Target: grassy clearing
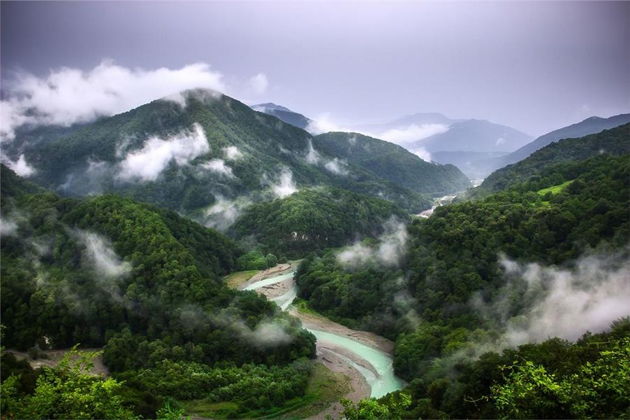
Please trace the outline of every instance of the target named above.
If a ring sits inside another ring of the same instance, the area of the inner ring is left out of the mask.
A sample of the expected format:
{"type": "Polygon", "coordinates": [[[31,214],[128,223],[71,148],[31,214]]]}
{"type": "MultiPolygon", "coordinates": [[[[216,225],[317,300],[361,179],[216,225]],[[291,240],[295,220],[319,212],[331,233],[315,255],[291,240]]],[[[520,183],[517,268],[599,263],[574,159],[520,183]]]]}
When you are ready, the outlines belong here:
{"type": "Polygon", "coordinates": [[[251,270],[247,271],[234,272],[224,277],[224,280],[230,288],[238,288],[242,284],[246,282],[261,270],[251,270]]]}
{"type": "Polygon", "coordinates": [[[300,419],[314,415],[322,411],[351,391],[350,379],[345,375],[332,371],[320,363],[313,362],[313,368],[306,391],[304,396],[287,401],[284,405],[266,410],[254,410],[243,413],[238,403],[234,402],[214,402],[203,399],[180,402],[187,415],[193,417],[202,417],[219,419],[234,418],[254,418],[269,419],[273,418],[292,419],[300,419]]]}
{"type": "Polygon", "coordinates": [[[542,196],[546,195],[547,193],[556,194],[560,193],[562,191],[569,185],[574,181],[572,180],[565,182],[561,184],[546,188],[537,191],[537,195],[538,194],[542,196]]]}
{"type": "Polygon", "coordinates": [[[320,317],[324,317],[323,316],[309,306],[307,301],[301,298],[295,298],[293,302],[293,306],[295,307],[298,312],[313,315],[320,317]]]}

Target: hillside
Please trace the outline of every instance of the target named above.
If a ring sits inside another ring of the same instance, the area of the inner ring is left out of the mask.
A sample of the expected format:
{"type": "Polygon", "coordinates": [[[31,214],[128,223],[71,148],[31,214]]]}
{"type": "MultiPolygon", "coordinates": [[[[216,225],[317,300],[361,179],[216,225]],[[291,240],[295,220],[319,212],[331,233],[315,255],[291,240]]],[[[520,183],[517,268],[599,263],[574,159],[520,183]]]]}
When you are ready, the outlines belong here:
{"type": "MultiPolygon", "coordinates": [[[[60,198],[49,192],[33,194],[34,189],[2,165],[2,232],[1,255],[3,342],[5,348],[27,350],[68,348],[79,343],[86,347],[104,347],[104,363],[115,376],[130,370],[147,368],[166,381],[175,381],[170,364],[177,363],[179,369],[199,369],[210,375],[248,375],[277,381],[294,390],[275,403],[303,394],[309,367],[291,364],[298,358],[314,356],[314,337],[300,328],[298,321],[282,313],[271,303],[253,293],[232,291],[224,283],[221,277],[235,269],[236,260],[242,253],[232,241],[220,234],[170,212],[111,195],[78,200],[60,198]],[[275,334],[275,341],[266,334],[275,334]],[[291,385],[286,377],[293,377],[291,385]]],[[[155,418],[155,410],[172,394],[157,390],[149,392],[127,386],[123,396],[127,404],[147,416],[155,418]]],[[[230,401],[251,392],[266,392],[235,380],[231,391],[221,393],[221,401],[230,401]]],[[[3,356],[2,380],[11,374],[10,364],[3,356]]],[[[246,406],[246,410],[271,407],[268,401],[246,406]]],[[[220,382],[204,384],[204,393],[223,386],[220,382]]],[[[177,396],[182,399],[196,397],[190,394],[177,396]]]]}
{"type": "Polygon", "coordinates": [[[238,238],[253,241],[261,246],[263,251],[294,258],[302,257],[311,252],[332,247],[338,247],[364,237],[373,237],[383,232],[383,224],[393,218],[403,221],[407,219],[407,215],[390,203],[386,201],[338,189],[327,189],[319,188],[301,191],[288,197],[254,205],[248,208],[232,227],[229,232],[238,238]]]}
{"type": "Polygon", "coordinates": [[[66,133],[57,133],[44,140],[46,131],[37,135],[20,132],[14,141],[6,146],[5,152],[11,160],[22,158],[35,170],[31,180],[66,195],[81,196],[112,192],[174,210],[207,225],[224,228],[232,222],[241,210],[249,204],[287,195],[305,186],[334,186],[386,199],[411,212],[430,206],[430,200],[422,195],[446,189],[450,192],[456,190],[443,185],[442,172],[455,172],[433,165],[426,170],[430,181],[412,191],[333,155],[320,151],[313,144],[311,135],[272,116],[257,112],[242,103],[213,91],[197,90],[182,93],[179,98],[157,100],[127,112],[76,127],[66,133]]]}
{"type": "Polygon", "coordinates": [[[315,136],[312,143],[320,150],[330,155],[339,157],[374,174],[411,190],[424,193],[429,192],[434,195],[443,195],[450,191],[459,191],[464,190],[470,186],[468,179],[455,167],[451,165],[439,165],[424,161],[400,146],[381,140],[355,133],[332,132],[315,136]]]}
{"type": "Polygon", "coordinates": [[[502,190],[518,183],[526,181],[551,166],[566,162],[578,161],[602,154],[616,156],[630,153],[630,123],[609,130],[579,138],[564,139],[550,144],[535,152],[530,156],[517,163],[498,170],[491,174],[480,186],[476,195],[502,190]]]}
{"type": "MultiPolygon", "coordinates": [[[[298,271],[299,296],[307,300],[311,308],[349,326],[371,330],[396,340],[394,366],[397,374],[411,382],[407,412],[401,417],[482,417],[513,416],[515,411],[495,400],[495,392],[509,392],[519,386],[519,381],[534,381],[534,372],[509,377],[501,376],[501,365],[516,360],[544,365],[569,382],[568,372],[573,372],[576,385],[585,359],[579,357],[561,362],[553,354],[568,354],[581,346],[580,341],[574,347],[563,339],[577,340],[584,331],[605,331],[616,318],[628,315],[627,308],[609,313],[607,318],[599,318],[592,312],[608,310],[613,301],[627,299],[628,241],[630,237],[630,185],[627,181],[630,170],[630,153],[619,156],[604,154],[573,162],[564,162],[538,169],[534,177],[480,200],[439,207],[429,219],[416,219],[408,229],[408,251],[396,267],[384,266],[377,257],[382,244],[378,242],[329,251],[306,259],[298,271]],[[506,347],[546,341],[541,344],[528,344],[498,356],[506,347]],[[587,304],[575,303],[588,296],[587,304]]],[[[544,412],[534,400],[510,400],[534,417],[566,417],[578,412],[580,399],[566,399],[544,412]]],[[[628,408],[628,398],[618,400],[602,388],[592,388],[597,402],[582,408],[590,417],[605,412],[621,412],[628,408]]],[[[627,336],[628,320],[613,324],[614,340],[608,341],[617,356],[609,361],[610,374],[624,370],[628,344],[617,340],[627,336]]],[[[400,408],[400,400],[393,396],[380,401],[391,409],[400,408]]],[[[605,355],[598,348],[582,356],[594,362],[605,355]]],[[[588,333],[582,340],[591,340],[588,333]]]]}
{"type": "Polygon", "coordinates": [[[562,139],[582,137],[626,124],[630,123],[630,114],[620,114],[609,118],[591,117],[580,122],[569,126],[558,129],[539,137],[530,143],[513,152],[501,159],[501,167],[524,159],[536,151],[552,143],[562,139]]]}

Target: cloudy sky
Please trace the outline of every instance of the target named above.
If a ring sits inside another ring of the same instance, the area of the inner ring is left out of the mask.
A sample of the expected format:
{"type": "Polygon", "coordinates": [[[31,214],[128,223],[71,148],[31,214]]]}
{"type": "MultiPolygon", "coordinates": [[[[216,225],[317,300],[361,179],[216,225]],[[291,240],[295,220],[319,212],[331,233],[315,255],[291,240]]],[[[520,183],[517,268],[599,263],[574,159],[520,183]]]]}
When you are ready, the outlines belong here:
{"type": "Polygon", "coordinates": [[[360,2],[172,2],[43,2],[1,2],[1,50],[2,90],[5,101],[10,93],[37,96],[18,106],[50,107],[53,100],[66,100],[65,114],[50,116],[49,121],[77,118],[73,103],[86,96],[95,104],[95,113],[113,112],[194,84],[217,88],[249,103],[273,101],[315,118],[323,116],[340,124],[382,121],[417,112],[440,112],[452,117],[489,119],[537,135],[593,115],[607,116],[630,111],[630,2],[360,2]],[[101,94],[124,86],[123,99],[114,105],[101,94]]]}

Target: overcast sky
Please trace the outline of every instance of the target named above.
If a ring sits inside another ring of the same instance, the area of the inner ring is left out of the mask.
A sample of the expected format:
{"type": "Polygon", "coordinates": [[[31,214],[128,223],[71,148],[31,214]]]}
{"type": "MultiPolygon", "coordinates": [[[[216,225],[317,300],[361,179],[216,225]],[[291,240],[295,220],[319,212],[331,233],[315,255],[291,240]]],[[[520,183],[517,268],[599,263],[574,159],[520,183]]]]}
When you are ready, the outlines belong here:
{"type": "Polygon", "coordinates": [[[95,3],[27,2],[2,2],[1,66],[4,92],[17,75],[27,73],[43,78],[64,66],[88,72],[107,59],[122,67],[150,71],[162,67],[178,69],[194,63],[206,63],[218,75],[231,94],[249,103],[273,101],[313,117],[325,115],[342,124],[385,120],[417,112],[441,112],[451,117],[487,119],[514,127],[534,136],[593,115],[607,116],[630,111],[630,2],[483,2],[416,3],[398,2],[339,3],[325,2],[129,2],[95,3]]]}

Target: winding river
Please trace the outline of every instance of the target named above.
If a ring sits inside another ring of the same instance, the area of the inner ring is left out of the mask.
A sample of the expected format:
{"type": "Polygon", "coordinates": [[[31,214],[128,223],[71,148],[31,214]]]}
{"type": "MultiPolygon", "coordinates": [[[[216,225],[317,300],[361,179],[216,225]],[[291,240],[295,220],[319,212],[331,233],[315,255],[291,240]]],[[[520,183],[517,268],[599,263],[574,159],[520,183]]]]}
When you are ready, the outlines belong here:
{"type": "MultiPolygon", "coordinates": [[[[370,396],[376,398],[400,389],[404,386],[404,381],[394,375],[392,355],[388,353],[358,341],[350,337],[305,326],[306,329],[315,335],[318,347],[329,345],[344,351],[336,352],[327,347],[327,351],[332,352],[339,358],[358,371],[365,379],[371,389],[370,396]],[[351,353],[353,357],[348,357],[345,352],[351,353]]],[[[297,288],[294,281],[292,281],[295,271],[290,269],[289,271],[261,280],[249,284],[242,290],[256,290],[265,287],[270,287],[275,284],[291,280],[289,289],[279,296],[271,298],[282,310],[289,310],[297,294],[297,288]]]]}

